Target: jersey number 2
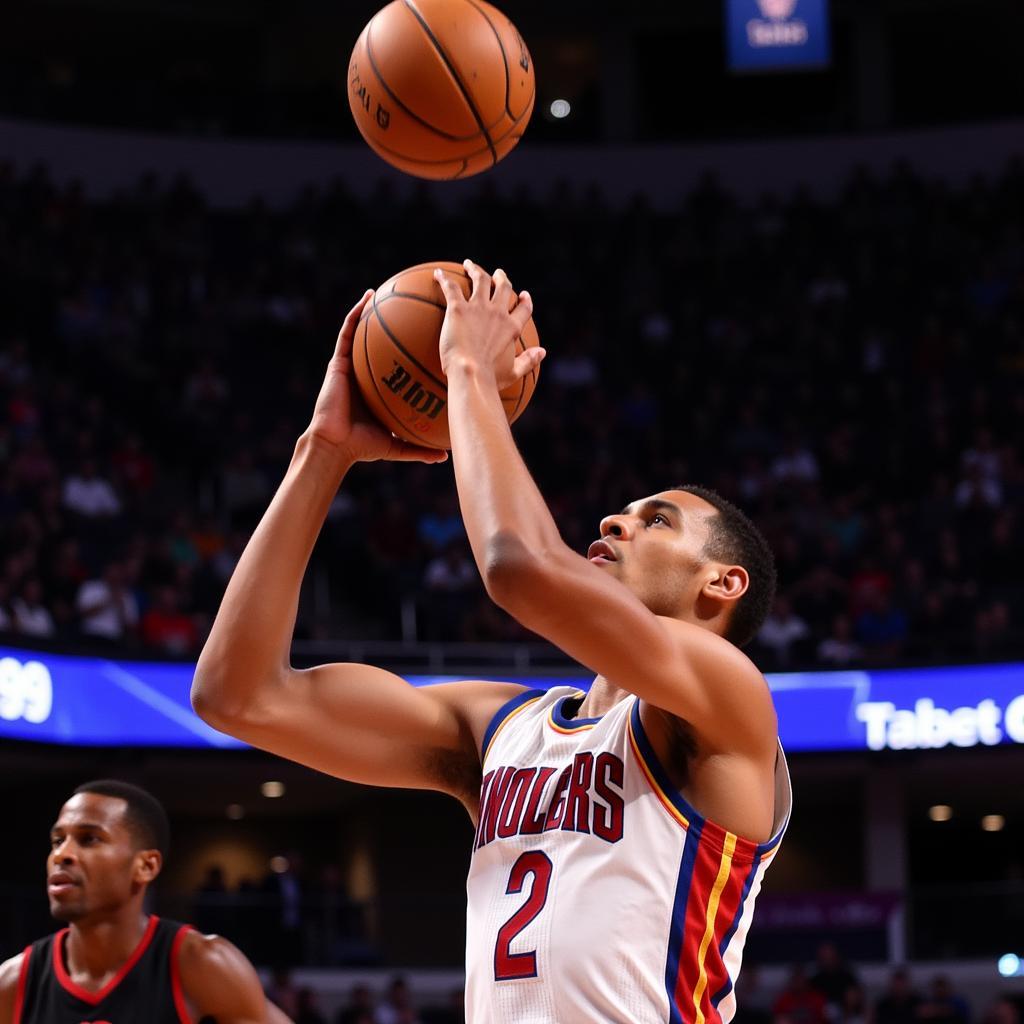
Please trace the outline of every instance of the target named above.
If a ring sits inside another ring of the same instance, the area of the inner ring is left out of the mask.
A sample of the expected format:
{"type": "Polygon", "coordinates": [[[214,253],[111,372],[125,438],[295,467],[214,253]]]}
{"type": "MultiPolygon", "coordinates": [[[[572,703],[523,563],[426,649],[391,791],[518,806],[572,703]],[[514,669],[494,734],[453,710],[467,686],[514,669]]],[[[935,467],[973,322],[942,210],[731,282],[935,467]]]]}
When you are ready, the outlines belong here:
{"type": "Polygon", "coordinates": [[[494,959],[495,979],[499,981],[529,978],[537,976],[537,958],[535,950],[523,953],[512,953],[510,949],[511,941],[535,919],[546,904],[552,872],[552,861],[541,851],[530,851],[522,854],[512,866],[505,894],[516,894],[522,891],[527,875],[533,875],[532,886],[527,900],[498,931],[494,959]]]}

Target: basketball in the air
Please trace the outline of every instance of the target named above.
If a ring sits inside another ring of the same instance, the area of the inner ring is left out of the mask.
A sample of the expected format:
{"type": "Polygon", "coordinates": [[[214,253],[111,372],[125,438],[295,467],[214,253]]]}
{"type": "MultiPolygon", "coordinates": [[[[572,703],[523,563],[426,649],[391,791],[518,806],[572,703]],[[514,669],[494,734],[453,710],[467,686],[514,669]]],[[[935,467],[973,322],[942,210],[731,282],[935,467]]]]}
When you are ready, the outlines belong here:
{"type": "MultiPolygon", "coordinates": [[[[440,363],[439,339],[446,308],[444,295],[432,272],[438,267],[460,284],[467,298],[472,284],[463,266],[449,261],[417,265],[395,275],[377,289],[371,302],[365,308],[355,333],[352,355],[358,388],[373,415],[396,435],[415,444],[440,449],[450,448],[447,408],[447,387],[440,363]]],[[[501,400],[509,423],[515,422],[532,398],[537,380],[537,367],[501,391],[501,400]]],[[[514,356],[540,343],[532,317],[514,343],[514,356]]]]}
{"type": "Polygon", "coordinates": [[[534,69],[526,44],[510,20],[485,0],[394,0],[372,18],[357,40],[349,63],[348,92],[350,106],[360,133],[375,152],[398,169],[419,177],[434,179],[464,178],[492,167],[514,148],[526,129],[535,101],[534,69]]]}

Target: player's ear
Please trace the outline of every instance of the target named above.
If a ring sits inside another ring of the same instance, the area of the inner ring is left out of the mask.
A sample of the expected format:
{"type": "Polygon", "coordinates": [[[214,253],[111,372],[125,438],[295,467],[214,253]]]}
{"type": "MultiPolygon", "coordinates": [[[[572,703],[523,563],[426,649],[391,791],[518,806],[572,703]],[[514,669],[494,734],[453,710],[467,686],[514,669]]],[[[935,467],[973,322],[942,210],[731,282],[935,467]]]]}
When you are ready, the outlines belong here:
{"type": "Polygon", "coordinates": [[[134,875],[134,881],[143,884],[149,884],[158,876],[162,868],[162,854],[156,849],[138,851],[136,857],[134,875]]]}
{"type": "Polygon", "coordinates": [[[705,583],[704,592],[707,596],[721,602],[734,602],[743,596],[749,588],[750,580],[746,569],[741,566],[721,566],[714,576],[705,583]]]}

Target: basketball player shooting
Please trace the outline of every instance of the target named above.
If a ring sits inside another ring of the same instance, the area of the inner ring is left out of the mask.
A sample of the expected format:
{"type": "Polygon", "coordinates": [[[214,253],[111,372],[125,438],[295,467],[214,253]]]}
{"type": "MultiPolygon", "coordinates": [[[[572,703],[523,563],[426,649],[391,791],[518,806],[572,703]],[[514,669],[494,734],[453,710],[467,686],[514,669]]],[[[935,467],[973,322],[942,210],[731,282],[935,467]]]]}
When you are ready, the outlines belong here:
{"type": "Polygon", "coordinates": [[[255,971],[243,954],[223,937],[202,935],[189,926],[145,914],[143,907],[148,888],[160,872],[170,838],[165,810],[149,792],[116,780],[101,780],[80,786],[62,808],[51,830],[47,872],[47,890],[51,915],[69,927],[36,942],[0,966],[0,1024],[80,1024],[85,1021],[157,1024],[190,1024],[201,1019],[219,1024],[289,1024],[288,1018],[266,999],[255,971]]]}
{"type": "Polygon", "coordinates": [[[329,664],[296,671],[288,661],[302,575],[331,501],[353,463],[387,458],[439,462],[443,453],[400,442],[365,416],[351,382],[351,340],[368,292],[345,320],[309,427],[300,438],[285,478],[238,564],[197,667],[193,690],[194,708],[212,725],[255,745],[345,779],[364,783],[440,790],[462,801],[477,827],[468,882],[467,1017],[471,1024],[729,1021],[735,1012],[734,988],[755,898],[788,819],[791,792],[770,695],[762,675],[739,649],[757,630],[772,601],[773,559],[762,537],[742,513],[710,491],[682,486],[639,499],[604,519],[586,557],[568,549],[515,446],[498,392],[544,357],[534,349],[512,360],[513,343],[533,309],[525,291],[510,314],[513,291],[506,275],[466,264],[474,286],[469,299],[441,276],[447,309],[440,341],[456,480],[466,529],[488,593],[499,606],[597,673],[588,695],[564,686],[543,693],[510,683],[471,681],[415,688],[388,671],[362,664],[329,664]]]}

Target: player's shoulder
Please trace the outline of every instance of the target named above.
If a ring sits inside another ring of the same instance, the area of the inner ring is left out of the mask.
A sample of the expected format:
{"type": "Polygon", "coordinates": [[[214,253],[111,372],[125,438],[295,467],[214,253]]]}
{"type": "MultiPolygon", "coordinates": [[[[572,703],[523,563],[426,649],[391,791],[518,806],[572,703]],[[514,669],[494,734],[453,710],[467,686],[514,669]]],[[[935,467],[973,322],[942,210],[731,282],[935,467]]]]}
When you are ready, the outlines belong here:
{"type": "MultiPolygon", "coordinates": [[[[529,687],[519,683],[479,680],[463,680],[454,682],[434,684],[428,688],[432,697],[442,703],[458,720],[467,743],[467,750],[475,772],[482,760],[485,740],[496,718],[501,716],[503,710],[529,692],[529,687]],[[471,742],[472,752],[468,749],[471,742]]],[[[477,791],[479,780],[474,774],[474,782],[469,788],[474,795],[477,791]]]]}
{"type": "Polygon", "coordinates": [[[0,963],[0,990],[5,990],[9,987],[16,988],[25,959],[26,951],[23,951],[0,963]]]}
{"type": "Polygon", "coordinates": [[[177,969],[186,998],[198,1016],[211,1016],[219,1019],[222,1015],[244,1019],[257,1019],[265,1004],[263,991],[254,967],[245,955],[230,940],[215,934],[209,935],[190,929],[182,935],[177,955],[177,969]]]}
{"type": "Polygon", "coordinates": [[[14,1007],[22,971],[27,952],[23,951],[0,964],[0,1024],[5,1024],[9,1021],[13,1021],[14,1007]]]}
{"type": "Polygon", "coordinates": [[[205,934],[190,927],[182,934],[177,953],[179,970],[184,973],[191,970],[204,971],[229,971],[242,962],[248,964],[247,958],[231,941],[217,934],[205,934]]]}

